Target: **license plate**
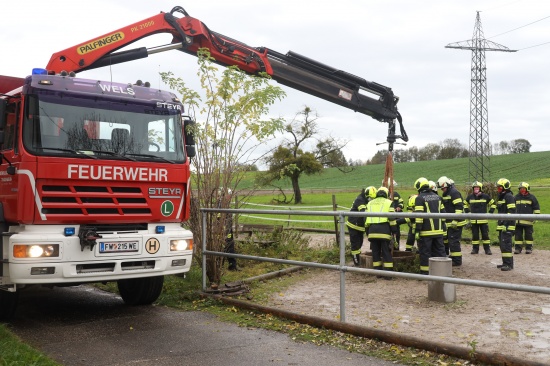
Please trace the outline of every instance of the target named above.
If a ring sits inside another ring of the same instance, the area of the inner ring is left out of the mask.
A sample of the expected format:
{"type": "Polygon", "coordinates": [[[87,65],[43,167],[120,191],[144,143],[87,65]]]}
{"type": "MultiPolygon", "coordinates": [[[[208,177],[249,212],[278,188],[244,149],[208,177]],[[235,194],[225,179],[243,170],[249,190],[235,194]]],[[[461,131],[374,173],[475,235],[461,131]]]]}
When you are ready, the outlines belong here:
{"type": "Polygon", "coordinates": [[[138,241],[132,241],[130,242],[99,242],[99,252],[102,253],[125,252],[138,252],[138,241]]]}

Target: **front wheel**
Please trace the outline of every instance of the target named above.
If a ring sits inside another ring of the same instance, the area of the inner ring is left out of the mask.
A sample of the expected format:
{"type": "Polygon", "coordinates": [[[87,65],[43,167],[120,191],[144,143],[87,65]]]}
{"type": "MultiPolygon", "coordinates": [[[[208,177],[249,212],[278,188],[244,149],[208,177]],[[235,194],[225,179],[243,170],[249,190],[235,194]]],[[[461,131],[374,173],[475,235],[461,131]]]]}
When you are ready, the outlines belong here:
{"type": "Polygon", "coordinates": [[[121,280],[117,281],[119,292],[124,302],[129,305],[148,305],[154,302],[159,297],[163,287],[164,276],[157,276],[155,277],[150,277],[131,279],[121,280]]]}
{"type": "Polygon", "coordinates": [[[17,307],[19,292],[11,292],[0,290],[0,320],[7,320],[11,319],[14,315],[17,307]]]}

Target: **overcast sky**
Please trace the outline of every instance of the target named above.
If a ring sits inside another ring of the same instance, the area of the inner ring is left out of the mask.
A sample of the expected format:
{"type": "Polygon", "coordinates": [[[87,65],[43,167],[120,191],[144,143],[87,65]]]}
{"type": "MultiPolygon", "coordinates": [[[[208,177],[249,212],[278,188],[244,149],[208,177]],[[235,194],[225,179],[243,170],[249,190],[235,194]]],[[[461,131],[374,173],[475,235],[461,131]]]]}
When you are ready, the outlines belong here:
{"type": "MultiPolygon", "coordinates": [[[[227,1],[215,0],[180,3],[169,1],[118,0],[70,1],[21,0],[5,2],[2,6],[3,19],[0,23],[0,74],[22,77],[29,75],[33,67],[44,67],[54,53],[162,12],[168,12],[175,6],[182,6],[191,16],[200,20],[212,30],[253,46],[264,46],[282,53],[291,50],[323,63],[389,87],[401,98],[398,107],[410,140],[405,148],[439,142],[447,138],[456,138],[467,146],[469,136],[471,51],[444,48],[447,44],[472,39],[476,11],[480,11],[485,38],[519,52],[486,52],[489,129],[490,143],[521,138],[530,140],[533,152],[550,150],[548,129],[550,113],[550,44],[533,47],[550,41],[550,0],[425,0],[413,1],[409,0],[269,1],[227,1]]],[[[366,116],[292,89],[282,86],[288,97],[271,108],[271,114],[291,119],[305,104],[317,111],[320,116],[318,121],[323,133],[351,141],[343,152],[347,158],[366,160],[387,145],[377,146],[387,136],[387,125],[366,116]]],[[[198,89],[196,58],[176,51],[170,51],[141,60],[81,73],[79,77],[127,82],[139,79],[150,81],[153,86],[167,88],[159,82],[158,71],[171,71],[198,89]]],[[[171,37],[167,35],[157,35],[133,45],[151,47],[169,43],[171,37]]]]}

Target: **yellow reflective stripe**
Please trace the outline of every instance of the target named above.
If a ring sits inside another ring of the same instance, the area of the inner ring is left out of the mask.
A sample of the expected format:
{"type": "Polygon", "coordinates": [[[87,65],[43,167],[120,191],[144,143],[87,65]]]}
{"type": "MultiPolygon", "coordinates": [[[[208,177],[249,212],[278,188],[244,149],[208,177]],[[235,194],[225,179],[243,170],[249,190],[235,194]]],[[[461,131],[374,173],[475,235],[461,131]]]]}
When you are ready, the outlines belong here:
{"type": "Polygon", "coordinates": [[[429,266],[420,266],[420,270],[424,272],[429,272],[429,266]]]}
{"type": "Polygon", "coordinates": [[[461,257],[462,255],[462,253],[460,252],[450,252],[450,257],[461,257]]]}
{"type": "Polygon", "coordinates": [[[384,262],[383,265],[384,268],[393,268],[393,262],[384,262]]]}
{"type": "Polygon", "coordinates": [[[358,226],[347,221],[346,222],[346,226],[347,226],[356,230],[364,232],[365,230],[365,228],[360,226],[358,226]]]}
{"type": "Polygon", "coordinates": [[[361,250],[359,249],[357,250],[352,250],[351,253],[353,255],[360,254],[361,252],[361,250]]]}
{"type": "Polygon", "coordinates": [[[379,262],[373,262],[373,267],[378,267],[382,266],[382,261],[377,261],[379,262]]]}
{"type": "Polygon", "coordinates": [[[533,222],[528,220],[520,220],[516,223],[519,224],[531,226],[533,225],[533,222]]]}
{"type": "Polygon", "coordinates": [[[391,239],[391,235],[387,234],[379,233],[369,233],[368,236],[369,239],[391,239]]]}
{"type": "Polygon", "coordinates": [[[502,254],[502,258],[511,258],[513,257],[513,253],[511,252],[507,253],[503,252],[502,254]]]}
{"type": "Polygon", "coordinates": [[[428,236],[443,235],[443,230],[432,230],[430,231],[422,231],[420,232],[420,236],[428,236]]]}
{"type": "Polygon", "coordinates": [[[533,213],[535,214],[539,214],[542,212],[539,210],[533,210],[533,213]]]}
{"type": "Polygon", "coordinates": [[[497,231],[501,231],[505,229],[505,226],[503,225],[498,225],[496,229],[497,231]]]}
{"type": "Polygon", "coordinates": [[[460,198],[457,198],[455,199],[451,202],[455,205],[456,205],[463,202],[464,201],[460,198]]]}
{"type": "Polygon", "coordinates": [[[516,208],[516,204],[514,203],[509,203],[508,205],[507,203],[507,208],[509,209],[516,208]]]}

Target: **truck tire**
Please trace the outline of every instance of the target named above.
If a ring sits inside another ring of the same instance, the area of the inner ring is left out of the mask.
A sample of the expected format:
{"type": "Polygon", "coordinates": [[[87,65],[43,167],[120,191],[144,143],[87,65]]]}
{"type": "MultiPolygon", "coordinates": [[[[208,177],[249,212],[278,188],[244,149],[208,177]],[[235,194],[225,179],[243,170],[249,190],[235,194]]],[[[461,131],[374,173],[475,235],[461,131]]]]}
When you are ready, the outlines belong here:
{"type": "Polygon", "coordinates": [[[159,296],[163,288],[164,276],[157,276],[155,277],[150,277],[131,279],[121,280],[117,281],[119,292],[124,302],[129,305],[148,305],[154,302],[159,296]]]}
{"type": "Polygon", "coordinates": [[[11,319],[14,315],[17,307],[19,292],[11,292],[0,290],[0,320],[7,320],[11,319]]]}

